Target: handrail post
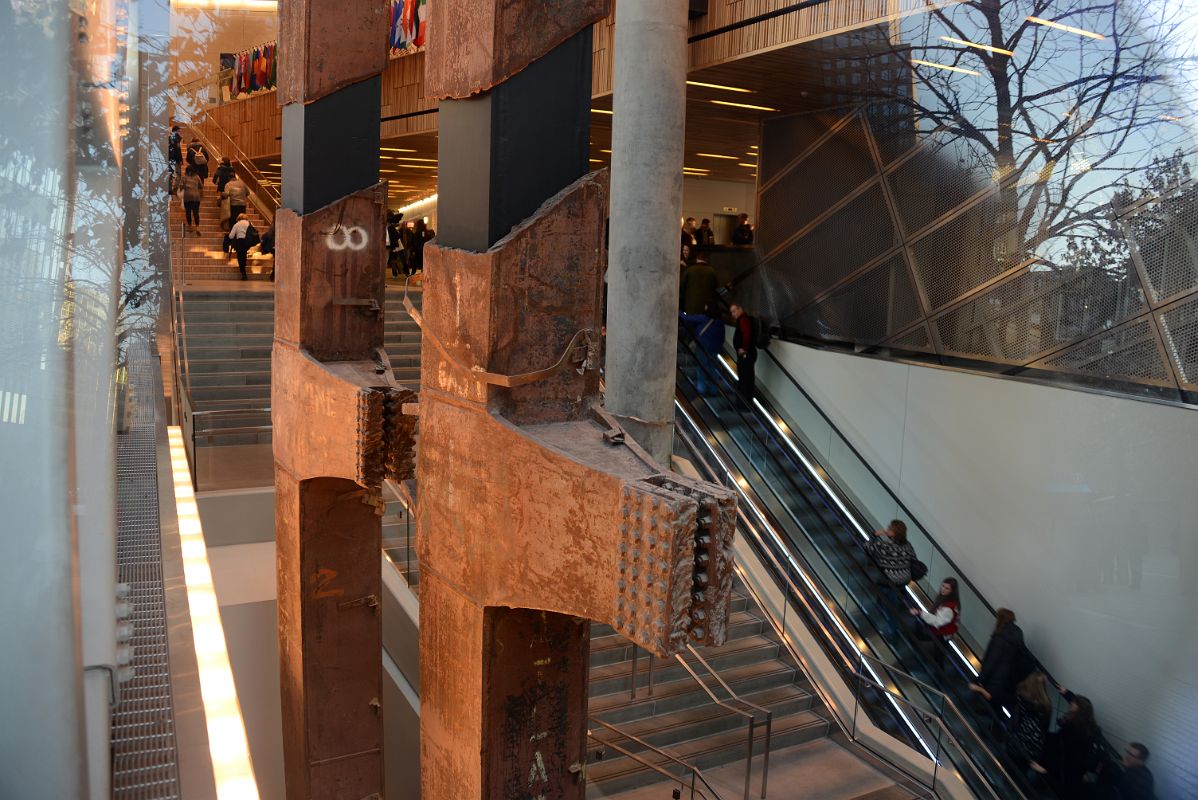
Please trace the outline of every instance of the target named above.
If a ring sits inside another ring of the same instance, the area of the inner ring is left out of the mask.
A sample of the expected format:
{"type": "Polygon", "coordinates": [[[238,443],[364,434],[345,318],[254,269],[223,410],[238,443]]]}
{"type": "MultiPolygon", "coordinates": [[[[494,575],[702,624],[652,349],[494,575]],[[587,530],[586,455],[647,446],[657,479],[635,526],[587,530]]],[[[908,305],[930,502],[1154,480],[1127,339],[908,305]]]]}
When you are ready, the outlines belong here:
{"type": "Polygon", "coordinates": [[[637,644],[633,644],[631,672],[631,690],[630,699],[636,699],[637,683],[637,675],[639,648],[637,644]]]}
{"type": "Polygon", "coordinates": [[[765,746],[763,762],[763,773],[761,783],[761,798],[764,800],[767,796],[767,788],[771,745],[772,731],[772,711],[767,712],[766,721],[765,746]]]}
{"type": "Polygon", "coordinates": [[[751,793],[751,782],[753,751],[755,732],[755,718],[750,715],[748,729],[748,745],[744,792],[744,800],[749,800],[751,793]]]}

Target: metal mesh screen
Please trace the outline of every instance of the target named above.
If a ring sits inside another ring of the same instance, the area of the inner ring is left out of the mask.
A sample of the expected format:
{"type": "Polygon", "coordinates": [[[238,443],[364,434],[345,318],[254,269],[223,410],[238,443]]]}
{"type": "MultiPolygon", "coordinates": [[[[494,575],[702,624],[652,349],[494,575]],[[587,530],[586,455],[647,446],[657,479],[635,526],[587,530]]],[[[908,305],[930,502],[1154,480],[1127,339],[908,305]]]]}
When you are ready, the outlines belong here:
{"type": "Polygon", "coordinates": [[[118,581],[128,585],[133,633],[131,638],[133,677],[121,684],[120,700],[112,715],[113,793],[114,800],[156,800],[179,797],[176,748],[169,667],[159,519],[154,388],[155,364],[146,348],[140,347],[130,353],[129,392],[131,407],[128,432],[117,437],[117,553],[118,581]]]}
{"type": "Polygon", "coordinates": [[[895,246],[897,240],[880,186],[875,186],[852,200],[763,265],[771,291],[782,292],[788,303],[777,311],[777,319],[785,318],[842,278],[847,264],[865,265],[895,246]],[[854,221],[864,219],[873,220],[871,225],[857,226],[854,221]],[[851,226],[856,235],[846,239],[844,231],[851,226]]]}
{"type": "Polygon", "coordinates": [[[965,294],[975,287],[998,276],[1017,263],[1008,255],[1004,239],[1011,226],[1000,221],[997,196],[993,196],[948,220],[912,245],[913,262],[916,272],[925,288],[931,310],[939,309],[965,294]]]}
{"type": "Polygon", "coordinates": [[[1183,192],[1179,195],[1167,197],[1149,205],[1124,223],[1128,236],[1135,242],[1154,300],[1161,302],[1198,285],[1198,196],[1191,192],[1183,192]]]}
{"type": "Polygon", "coordinates": [[[809,336],[855,341],[870,344],[878,343],[915,321],[919,315],[919,305],[901,255],[890,258],[853,281],[837,289],[826,297],[802,310],[783,323],[809,336]]]}
{"type": "Polygon", "coordinates": [[[1149,382],[1166,386],[1170,380],[1169,372],[1160,355],[1153,328],[1149,321],[1142,320],[1087,340],[1059,354],[1035,365],[1090,376],[1134,382],[1149,382]]]}
{"type": "Polygon", "coordinates": [[[760,180],[769,187],[759,195],[759,248],[769,256],[736,287],[739,298],[799,334],[867,346],[885,342],[897,348],[1117,381],[1198,391],[1198,299],[1198,241],[1198,184],[1170,179],[1164,166],[1153,163],[1159,174],[1139,186],[1096,191],[1093,183],[1110,179],[1092,173],[1086,159],[1018,162],[1001,174],[975,129],[915,124],[899,98],[844,112],[845,126],[793,167],[794,156],[837,122],[818,115],[764,121],[760,180]],[[1095,198],[1088,207],[1074,209],[1060,204],[1073,196],[1095,198]],[[909,255],[916,286],[902,265],[900,245],[909,255]],[[862,138],[863,132],[877,144],[874,152],[862,138]],[[810,220],[823,216],[823,221],[808,230],[810,220]]]}
{"type": "Polygon", "coordinates": [[[923,325],[893,340],[890,344],[895,348],[908,350],[923,351],[932,349],[932,345],[930,339],[926,326],[923,325]]]}
{"type": "Polygon", "coordinates": [[[861,122],[855,118],[761,193],[757,243],[763,252],[770,253],[787,238],[820,214],[833,207],[853,190],[875,176],[861,122]],[[817,185],[811,178],[816,175],[821,176],[817,185]]]}
{"type": "Polygon", "coordinates": [[[809,114],[800,114],[777,119],[767,128],[762,131],[761,155],[759,159],[760,174],[772,176],[777,174],[822,134],[836,121],[835,117],[828,119],[825,115],[809,114]]]}
{"type": "Polygon", "coordinates": [[[1161,315],[1164,331],[1165,342],[1177,369],[1179,382],[1191,389],[1198,388],[1198,296],[1175,307],[1161,315]]]}
{"type": "Polygon", "coordinates": [[[887,177],[891,189],[898,201],[899,212],[907,233],[915,233],[954,209],[979,192],[988,188],[988,181],[979,180],[970,168],[967,155],[959,151],[948,134],[940,134],[930,138],[916,154],[896,167],[887,177]]]}

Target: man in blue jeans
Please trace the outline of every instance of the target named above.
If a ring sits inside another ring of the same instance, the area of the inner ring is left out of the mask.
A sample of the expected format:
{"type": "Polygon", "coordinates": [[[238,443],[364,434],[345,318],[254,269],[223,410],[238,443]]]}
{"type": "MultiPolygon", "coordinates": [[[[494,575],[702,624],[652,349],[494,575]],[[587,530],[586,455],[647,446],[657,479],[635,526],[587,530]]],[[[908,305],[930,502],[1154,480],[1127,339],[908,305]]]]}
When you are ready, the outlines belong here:
{"type": "Polygon", "coordinates": [[[724,323],[710,306],[705,313],[689,314],[684,311],[679,315],[698,345],[693,351],[699,364],[695,380],[696,388],[700,395],[706,396],[710,393],[714,394],[715,386],[706,380],[707,371],[717,369],[716,360],[723,346],[725,336],[724,323]]]}

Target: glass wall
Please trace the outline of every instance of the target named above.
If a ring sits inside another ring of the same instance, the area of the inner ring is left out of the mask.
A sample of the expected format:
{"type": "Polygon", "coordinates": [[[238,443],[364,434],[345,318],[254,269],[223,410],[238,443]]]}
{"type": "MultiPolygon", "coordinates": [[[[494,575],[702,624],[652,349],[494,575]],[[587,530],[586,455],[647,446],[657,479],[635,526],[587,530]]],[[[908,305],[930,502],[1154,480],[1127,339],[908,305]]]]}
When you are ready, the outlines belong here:
{"type": "Polygon", "coordinates": [[[822,111],[766,121],[762,144],[758,273],[743,287],[752,304],[768,311],[789,335],[939,358],[984,369],[1037,375],[1192,403],[1198,396],[1198,189],[1192,179],[1198,148],[1194,132],[1196,3],[1177,0],[1147,3],[1025,0],[954,3],[802,47],[823,76],[822,111]]]}

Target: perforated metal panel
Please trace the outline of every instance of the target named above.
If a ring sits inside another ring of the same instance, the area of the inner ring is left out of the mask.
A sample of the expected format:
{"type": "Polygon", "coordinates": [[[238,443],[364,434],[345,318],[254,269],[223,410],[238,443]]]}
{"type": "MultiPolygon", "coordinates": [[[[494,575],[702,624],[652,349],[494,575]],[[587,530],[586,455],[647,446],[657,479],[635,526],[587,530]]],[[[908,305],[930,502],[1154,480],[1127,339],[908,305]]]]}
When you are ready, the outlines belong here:
{"type": "Polygon", "coordinates": [[[793,134],[806,144],[833,129],[837,121],[826,114],[764,122],[759,242],[777,249],[737,286],[738,297],[798,334],[862,345],[885,343],[892,347],[1119,382],[1198,391],[1198,301],[1186,302],[1190,294],[1198,295],[1198,184],[1182,183],[1153,198],[1142,188],[1104,196],[1074,224],[1054,229],[1062,215],[1044,202],[1045,192],[1090,169],[1079,161],[1023,164],[1023,171],[1001,176],[993,167],[993,155],[964,129],[920,129],[895,99],[843,112],[849,123],[795,165],[799,142],[784,143],[793,134]],[[859,138],[862,124],[876,145],[866,153],[859,138]],[[916,283],[899,264],[905,247],[916,283]],[[1117,216],[1118,202],[1131,209],[1117,216]],[[922,318],[930,327],[911,327],[922,318]],[[811,218],[827,217],[811,228],[811,218]]]}
{"type": "Polygon", "coordinates": [[[1175,295],[1198,286],[1198,195],[1191,191],[1185,191],[1148,204],[1124,222],[1128,238],[1133,241],[1143,266],[1154,301],[1166,302],[1175,295]]]}
{"type": "Polygon", "coordinates": [[[886,176],[892,191],[898,200],[899,212],[906,231],[911,234],[918,232],[940,217],[950,212],[975,195],[993,186],[986,176],[979,176],[974,166],[970,164],[967,150],[958,146],[958,141],[945,131],[929,138],[913,156],[894,167],[886,176]]]}
{"type": "MultiPolygon", "coordinates": [[[[759,161],[761,174],[776,175],[828,129],[828,118],[812,114],[800,114],[778,118],[768,128],[763,130],[759,161]]],[[[829,118],[834,122],[837,116],[829,118]]]]}
{"type": "Polygon", "coordinates": [[[919,306],[902,257],[898,255],[891,258],[788,319],[783,323],[809,336],[876,344],[919,318],[919,306]]]}
{"type": "Polygon", "coordinates": [[[913,266],[925,288],[931,310],[939,309],[1018,264],[1024,254],[1020,248],[1011,247],[1008,241],[1011,224],[1003,222],[998,212],[999,202],[996,193],[945,222],[912,245],[913,266]]]}
{"type": "Polygon", "coordinates": [[[1170,372],[1161,357],[1154,330],[1150,321],[1142,320],[1091,338],[1061,353],[1038,362],[1034,366],[1107,379],[1170,386],[1170,372]]]}
{"type": "Polygon", "coordinates": [[[781,291],[788,300],[788,304],[780,310],[780,318],[786,318],[845,276],[847,264],[856,264],[859,269],[896,246],[897,239],[880,186],[875,186],[851,201],[765,263],[766,282],[772,291],[781,291]],[[861,226],[852,221],[863,219],[873,220],[869,226],[861,226]],[[853,237],[845,237],[846,226],[852,226],[855,232],[853,237]]]}
{"type": "Polygon", "coordinates": [[[896,338],[890,343],[892,347],[897,349],[917,351],[927,351],[932,349],[932,344],[925,324],[921,326],[896,338]]]}
{"type": "Polygon", "coordinates": [[[1187,389],[1198,389],[1198,295],[1196,297],[1169,310],[1161,315],[1165,344],[1177,370],[1179,380],[1187,389]]]}
{"type": "Polygon", "coordinates": [[[862,123],[856,118],[782,175],[777,182],[762,191],[756,240],[760,251],[768,255],[792,234],[835,205],[852,191],[874,177],[876,173],[871,163],[862,123]],[[811,179],[818,174],[818,182],[811,179]]]}
{"type": "Polygon", "coordinates": [[[154,386],[155,363],[152,359],[144,344],[130,351],[128,432],[117,436],[117,580],[128,585],[133,633],[131,640],[133,677],[121,685],[119,703],[112,715],[113,795],[114,800],[163,800],[179,797],[179,790],[161,556],[158,496],[154,386]]]}

